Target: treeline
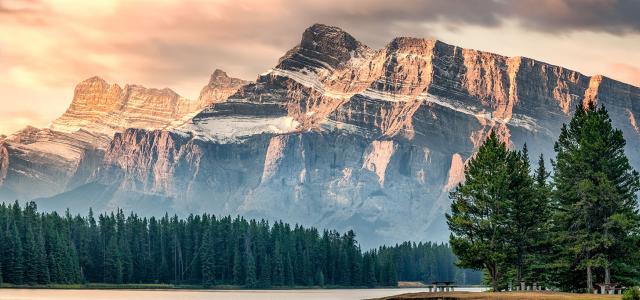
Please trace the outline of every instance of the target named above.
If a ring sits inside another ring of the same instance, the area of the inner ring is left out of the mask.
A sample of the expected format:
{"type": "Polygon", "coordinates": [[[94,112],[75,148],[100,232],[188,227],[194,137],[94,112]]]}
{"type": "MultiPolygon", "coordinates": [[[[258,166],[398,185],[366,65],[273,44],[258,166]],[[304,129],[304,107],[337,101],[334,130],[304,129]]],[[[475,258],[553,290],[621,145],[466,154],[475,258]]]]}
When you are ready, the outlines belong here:
{"type": "Polygon", "coordinates": [[[510,150],[493,131],[465,168],[465,180],[449,195],[453,201],[447,220],[452,233],[450,243],[454,252],[459,256],[459,266],[485,271],[495,291],[535,284],[549,288],[571,291],[593,291],[595,284],[632,286],[638,284],[640,277],[640,216],[638,212],[637,194],[640,189],[640,176],[632,169],[624,152],[625,142],[621,131],[613,127],[606,109],[592,104],[587,107],[579,105],[570,123],[562,127],[560,135],[554,146],[557,158],[552,162],[553,176],[547,171],[544,158],[540,156],[536,170],[532,171],[526,146],[521,150],[510,150]]]}
{"type": "Polygon", "coordinates": [[[398,281],[420,281],[426,283],[431,283],[435,281],[451,281],[463,285],[476,285],[481,283],[482,276],[482,272],[476,271],[469,269],[462,269],[455,267],[457,259],[448,244],[422,243],[418,243],[404,242],[404,243],[390,247],[383,246],[378,249],[378,256],[390,256],[397,270],[398,281]]]}
{"type": "Polygon", "coordinates": [[[228,285],[258,288],[304,286],[396,286],[398,280],[450,280],[455,277],[473,279],[473,272],[461,270],[454,266],[455,258],[448,245],[429,243],[409,243],[362,252],[352,231],[342,235],[335,231],[325,231],[277,222],[271,225],[267,222],[227,217],[217,218],[209,214],[192,215],[185,219],[176,217],[142,218],[134,214],[126,215],[122,211],[96,216],[90,211],[87,216],[37,212],[35,203],[29,203],[23,208],[17,203],[0,205],[0,278],[6,283],[16,284],[83,283],[163,283],[200,285],[205,287],[228,285]]]}

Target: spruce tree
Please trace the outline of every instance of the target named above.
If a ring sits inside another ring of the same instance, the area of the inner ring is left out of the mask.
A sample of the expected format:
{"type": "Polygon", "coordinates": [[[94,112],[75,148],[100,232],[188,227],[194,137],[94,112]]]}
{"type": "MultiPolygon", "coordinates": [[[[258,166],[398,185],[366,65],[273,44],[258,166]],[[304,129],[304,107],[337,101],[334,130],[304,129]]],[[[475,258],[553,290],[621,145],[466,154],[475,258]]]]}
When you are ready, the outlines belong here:
{"type": "Polygon", "coordinates": [[[280,286],[284,285],[285,281],[284,264],[281,250],[280,241],[276,240],[275,242],[273,264],[273,273],[272,284],[276,286],[280,286]]]}
{"type": "Polygon", "coordinates": [[[214,239],[212,230],[209,228],[204,234],[202,243],[202,248],[200,252],[201,258],[202,278],[202,282],[205,287],[209,287],[215,284],[215,270],[216,266],[215,247],[214,239]]]}
{"type": "Polygon", "coordinates": [[[541,154],[538,160],[538,165],[534,175],[535,182],[534,186],[536,195],[533,199],[536,203],[536,214],[539,220],[536,227],[532,231],[531,236],[532,240],[530,257],[528,261],[529,267],[529,271],[526,280],[541,284],[551,284],[549,271],[554,268],[549,266],[552,259],[552,245],[550,244],[549,233],[551,219],[550,218],[551,209],[550,204],[551,187],[549,183],[547,182],[550,174],[547,170],[545,164],[544,156],[541,154]]]}
{"type": "Polygon", "coordinates": [[[245,286],[251,288],[256,287],[257,283],[256,264],[255,259],[253,253],[249,250],[248,249],[245,253],[245,266],[244,270],[245,276],[245,286]]]}
{"type": "Polygon", "coordinates": [[[38,282],[38,274],[37,251],[37,245],[35,237],[33,232],[32,225],[28,223],[26,224],[25,233],[23,252],[24,262],[24,282],[28,284],[34,284],[38,282]]]}
{"type": "Polygon", "coordinates": [[[3,252],[3,270],[4,282],[15,284],[22,284],[23,282],[24,269],[23,250],[21,239],[15,222],[11,222],[4,235],[5,240],[3,244],[4,251],[3,252]]]}
{"type": "Polygon", "coordinates": [[[515,279],[517,286],[531,273],[529,272],[532,262],[534,248],[539,238],[538,234],[541,227],[546,221],[545,215],[542,213],[544,209],[546,198],[538,197],[534,179],[531,173],[527,146],[525,144],[522,151],[511,151],[508,156],[509,174],[509,194],[507,202],[507,206],[509,210],[508,225],[510,228],[508,235],[511,253],[509,263],[514,265],[515,271],[515,279]]]}
{"type": "Polygon", "coordinates": [[[262,257],[260,267],[259,282],[259,286],[262,288],[270,288],[271,286],[271,259],[269,255],[265,253],[265,254],[260,257],[262,257]]]}
{"type": "MultiPolygon", "coordinates": [[[[632,169],[624,152],[625,142],[622,131],[613,127],[606,108],[591,104],[586,107],[579,105],[571,121],[562,127],[560,136],[554,146],[557,156],[554,166],[553,180],[555,185],[554,204],[557,208],[554,213],[554,230],[553,243],[562,246],[559,250],[558,262],[565,266],[565,271],[583,271],[584,281],[565,282],[571,288],[578,288],[580,284],[588,290],[593,290],[594,271],[602,269],[605,283],[609,283],[616,274],[611,272],[616,268],[620,270],[627,269],[629,262],[624,258],[639,228],[636,195],[640,187],[639,174],[632,169]]],[[[566,272],[561,275],[567,277],[566,272]]]]}
{"type": "Polygon", "coordinates": [[[459,185],[450,195],[452,200],[451,213],[446,215],[448,225],[451,231],[450,240],[451,247],[459,259],[458,264],[463,267],[478,269],[486,269],[489,274],[493,290],[498,291],[500,277],[504,275],[503,266],[508,257],[509,246],[507,237],[509,233],[509,200],[512,195],[510,189],[509,152],[505,144],[499,141],[497,135],[492,131],[484,143],[465,168],[465,181],[459,185]]]}

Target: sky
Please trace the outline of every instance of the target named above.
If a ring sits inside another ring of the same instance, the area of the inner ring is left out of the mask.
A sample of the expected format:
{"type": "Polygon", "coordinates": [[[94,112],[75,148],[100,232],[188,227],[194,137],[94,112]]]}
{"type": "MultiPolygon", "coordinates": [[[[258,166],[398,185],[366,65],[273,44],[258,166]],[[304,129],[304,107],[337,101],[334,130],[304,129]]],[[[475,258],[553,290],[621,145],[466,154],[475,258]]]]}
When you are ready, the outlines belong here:
{"type": "Polygon", "coordinates": [[[0,0],[0,134],[9,134],[28,125],[43,127],[65,111],[71,101],[75,84],[95,74],[112,83],[124,84],[131,83],[160,88],[169,87],[187,98],[195,98],[213,70],[220,67],[233,77],[251,80],[275,65],[279,57],[299,42],[303,31],[314,23],[338,26],[372,48],[380,48],[397,36],[435,38],[450,44],[512,56],[525,56],[592,75],[601,74],[640,87],[640,1],[632,0],[392,0],[152,0],[0,0]]]}

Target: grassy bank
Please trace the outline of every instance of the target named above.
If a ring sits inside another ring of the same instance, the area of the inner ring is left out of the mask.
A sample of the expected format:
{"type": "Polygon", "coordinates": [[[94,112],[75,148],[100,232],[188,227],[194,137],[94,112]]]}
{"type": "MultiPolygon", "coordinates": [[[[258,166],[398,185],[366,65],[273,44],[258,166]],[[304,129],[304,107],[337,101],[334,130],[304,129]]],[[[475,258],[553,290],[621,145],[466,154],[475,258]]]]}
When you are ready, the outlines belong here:
{"type": "Polygon", "coordinates": [[[584,300],[607,299],[621,299],[622,295],[605,295],[585,294],[550,292],[506,292],[496,293],[484,292],[480,293],[468,292],[427,293],[429,292],[416,293],[412,293],[393,296],[377,299],[380,300],[399,300],[420,299],[424,300],[433,299],[441,299],[454,300],[458,299],[473,300],[514,300],[519,299],[554,300],[584,300]]]}

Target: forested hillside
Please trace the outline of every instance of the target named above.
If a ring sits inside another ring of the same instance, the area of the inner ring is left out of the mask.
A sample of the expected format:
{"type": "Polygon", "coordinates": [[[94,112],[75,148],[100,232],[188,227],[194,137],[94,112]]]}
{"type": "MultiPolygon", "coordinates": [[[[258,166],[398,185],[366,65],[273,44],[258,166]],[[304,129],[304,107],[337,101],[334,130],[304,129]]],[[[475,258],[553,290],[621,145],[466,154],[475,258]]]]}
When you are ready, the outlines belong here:
{"type": "Polygon", "coordinates": [[[218,217],[208,214],[192,215],[185,219],[166,215],[161,218],[141,218],[134,214],[126,215],[122,211],[96,216],[90,211],[87,216],[51,213],[38,213],[35,203],[29,203],[23,208],[17,203],[0,205],[1,277],[4,283],[19,284],[80,283],[164,283],[200,285],[204,287],[227,285],[255,288],[306,286],[395,286],[399,280],[415,281],[456,280],[460,283],[479,283],[479,273],[455,268],[456,259],[448,245],[429,243],[408,243],[366,251],[360,249],[353,230],[343,234],[333,231],[325,231],[277,222],[273,224],[263,221],[249,220],[239,217],[218,217]]]}

